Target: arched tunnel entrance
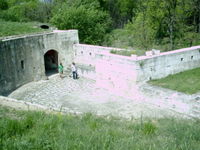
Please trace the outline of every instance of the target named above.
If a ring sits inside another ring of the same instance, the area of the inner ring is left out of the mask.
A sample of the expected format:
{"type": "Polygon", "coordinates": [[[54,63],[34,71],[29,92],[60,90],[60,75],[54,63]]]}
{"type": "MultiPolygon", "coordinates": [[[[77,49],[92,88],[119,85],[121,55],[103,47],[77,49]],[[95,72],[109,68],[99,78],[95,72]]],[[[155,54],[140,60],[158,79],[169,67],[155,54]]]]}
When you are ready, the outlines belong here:
{"type": "Polygon", "coordinates": [[[58,73],[58,52],[54,50],[50,50],[46,52],[44,56],[45,68],[45,72],[47,76],[57,73],[58,73]]]}

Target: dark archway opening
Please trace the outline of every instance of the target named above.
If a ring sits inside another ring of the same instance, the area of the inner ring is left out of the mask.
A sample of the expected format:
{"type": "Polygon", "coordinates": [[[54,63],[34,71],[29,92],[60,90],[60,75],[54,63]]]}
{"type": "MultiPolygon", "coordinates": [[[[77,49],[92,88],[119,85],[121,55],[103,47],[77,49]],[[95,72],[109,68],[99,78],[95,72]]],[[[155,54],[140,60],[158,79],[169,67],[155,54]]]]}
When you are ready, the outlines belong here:
{"type": "Polygon", "coordinates": [[[58,52],[54,50],[49,50],[49,51],[45,53],[44,57],[45,65],[45,72],[47,76],[57,73],[58,73],[58,52]]]}
{"type": "Polygon", "coordinates": [[[47,25],[41,25],[40,27],[43,29],[49,29],[49,26],[47,25]]]}

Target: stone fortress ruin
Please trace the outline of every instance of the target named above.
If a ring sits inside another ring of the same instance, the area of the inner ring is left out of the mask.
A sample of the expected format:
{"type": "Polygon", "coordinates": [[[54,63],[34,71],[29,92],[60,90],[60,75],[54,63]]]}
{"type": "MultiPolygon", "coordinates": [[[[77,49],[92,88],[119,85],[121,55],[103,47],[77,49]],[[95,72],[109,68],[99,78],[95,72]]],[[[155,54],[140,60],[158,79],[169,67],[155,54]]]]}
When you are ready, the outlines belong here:
{"type": "Polygon", "coordinates": [[[70,74],[70,66],[72,62],[76,62],[78,69],[78,73],[80,76],[94,80],[96,87],[108,90],[113,93],[116,93],[121,96],[125,95],[130,97],[137,92],[137,85],[145,82],[149,80],[162,78],[172,74],[195,68],[200,67],[200,46],[196,46],[167,52],[160,53],[158,50],[154,50],[146,52],[146,56],[138,56],[134,55],[128,56],[123,56],[109,53],[112,50],[123,50],[123,49],[90,45],[82,44],[79,43],[78,32],[77,30],[69,30],[65,31],[55,30],[53,32],[49,33],[29,35],[10,38],[5,38],[0,41],[0,95],[6,95],[23,85],[33,81],[38,81],[43,79],[47,79],[48,76],[57,72],[58,64],[62,62],[64,69],[64,73],[68,75],[70,74]]]}
{"type": "Polygon", "coordinates": [[[122,56],[109,53],[112,50],[124,50],[122,49],[96,46],[80,44],[74,44],[75,57],[75,61],[86,66],[90,66],[86,69],[82,69],[80,72],[83,76],[91,78],[96,80],[96,84],[101,87],[106,89],[111,90],[119,94],[120,93],[124,95],[130,95],[135,92],[136,84],[148,81],[149,80],[162,78],[172,74],[178,73],[187,70],[195,68],[200,67],[200,46],[191,47],[173,51],[160,53],[158,50],[154,50],[146,52],[146,56],[140,56],[132,55],[131,57],[127,56],[122,56]]]}
{"type": "Polygon", "coordinates": [[[3,39],[0,43],[0,95],[4,95],[29,82],[38,80],[45,79],[47,75],[57,71],[57,67],[60,62],[62,62],[64,66],[69,66],[74,59],[73,50],[73,44],[78,43],[78,35],[77,31],[73,30],[67,31],[55,31],[51,33],[42,34],[36,35],[32,35],[7,39],[3,39]]]}
{"type": "Polygon", "coordinates": [[[122,50],[122,49],[89,45],[83,44],[79,44],[78,31],[74,30],[63,31],[55,30],[54,32],[38,35],[32,35],[6,39],[3,39],[0,43],[0,94],[3,95],[31,81],[45,79],[46,75],[57,72],[57,67],[60,62],[62,62],[64,66],[64,71],[68,72],[71,64],[74,60],[78,65],[80,75],[95,80],[98,85],[103,88],[113,89],[117,91],[123,91],[129,93],[134,89],[136,83],[138,83],[154,79],[162,78],[168,76],[168,75],[195,68],[200,67],[200,46],[191,47],[167,52],[160,53],[159,51],[154,50],[147,52],[147,56],[140,56],[132,55],[131,57],[112,54],[109,52],[112,50],[122,50]]]}

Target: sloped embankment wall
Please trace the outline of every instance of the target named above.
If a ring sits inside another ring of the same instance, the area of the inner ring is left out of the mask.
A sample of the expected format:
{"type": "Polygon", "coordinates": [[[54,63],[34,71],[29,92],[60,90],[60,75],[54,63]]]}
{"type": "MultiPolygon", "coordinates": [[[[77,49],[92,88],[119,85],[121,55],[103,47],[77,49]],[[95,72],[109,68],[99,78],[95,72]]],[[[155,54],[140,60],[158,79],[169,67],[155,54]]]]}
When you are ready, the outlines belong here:
{"type": "Polygon", "coordinates": [[[45,77],[44,54],[50,50],[54,50],[58,52],[58,62],[62,62],[64,66],[64,69],[67,69],[70,65],[73,59],[74,59],[73,44],[78,43],[78,34],[77,30],[71,30],[67,31],[56,31],[49,33],[42,34],[36,35],[30,35],[21,37],[17,37],[3,40],[0,43],[0,95],[5,95],[22,85],[35,80],[39,80],[45,77]]]}

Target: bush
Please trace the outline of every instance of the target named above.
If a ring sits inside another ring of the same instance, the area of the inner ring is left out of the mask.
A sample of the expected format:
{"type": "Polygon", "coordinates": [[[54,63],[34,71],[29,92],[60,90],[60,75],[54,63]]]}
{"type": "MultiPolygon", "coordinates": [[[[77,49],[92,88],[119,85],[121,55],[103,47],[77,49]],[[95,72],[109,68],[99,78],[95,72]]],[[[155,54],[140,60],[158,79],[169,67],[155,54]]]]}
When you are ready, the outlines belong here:
{"type": "Polygon", "coordinates": [[[1,7],[1,1],[3,1],[4,0],[0,0],[0,18],[1,18],[8,21],[13,21],[22,22],[27,21],[25,22],[32,21],[37,21],[44,22],[48,22],[51,16],[52,4],[53,3],[46,3],[40,2],[36,0],[28,1],[22,1],[14,2],[9,4],[10,6],[9,8],[3,5],[3,3],[1,7]]]}
{"type": "Polygon", "coordinates": [[[147,135],[152,134],[154,134],[157,128],[158,127],[154,126],[156,125],[151,122],[146,122],[145,124],[144,122],[143,130],[142,128],[143,133],[147,135]]]}
{"type": "Polygon", "coordinates": [[[115,50],[111,50],[110,53],[120,55],[127,56],[131,56],[132,54],[136,54],[134,50],[118,50],[120,51],[115,50]]]}
{"type": "Polygon", "coordinates": [[[5,0],[0,0],[0,10],[4,10],[8,9],[8,2],[5,0]]]}
{"type": "Polygon", "coordinates": [[[78,29],[79,33],[80,41],[84,43],[93,44],[101,44],[103,40],[105,34],[110,31],[111,20],[109,16],[106,12],[92,8],[90,9],[84,6],[76,7],[71,7],[65,6],[62,8],[54,14],[52,19],[50,21],[60,29],[64,30],[71,29],[78,29]]]}

